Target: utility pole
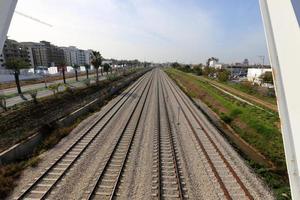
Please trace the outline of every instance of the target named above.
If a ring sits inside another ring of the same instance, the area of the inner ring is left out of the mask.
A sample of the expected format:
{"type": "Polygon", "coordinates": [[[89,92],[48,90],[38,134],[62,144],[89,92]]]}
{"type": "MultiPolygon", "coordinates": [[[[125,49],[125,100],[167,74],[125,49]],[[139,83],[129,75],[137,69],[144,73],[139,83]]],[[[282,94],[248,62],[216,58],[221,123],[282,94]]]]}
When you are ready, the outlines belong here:
{"type": "Polygon", "coordinates": [[[300,50],[300,30],[299,26],[300,14],[300,5],[298,0],[260,0],[260,5],[267,41],[270,60],[274,73],[273,73],[279,111],[281,122],[281,127],[285,152],[292,197],[295,200],[300,199],[300,175],[299,171],[300,163],[300,125],[299,121],[300,117],[300,96],[298,92],[299,90],[300,59],[298,59],[300,50]]]}
{"type": "Polygon", "coordinates": [[[265,56],[261,55],[263,56],[258,56],[262,61],[262,69],[264,66],[265,60],[265,56]]]}

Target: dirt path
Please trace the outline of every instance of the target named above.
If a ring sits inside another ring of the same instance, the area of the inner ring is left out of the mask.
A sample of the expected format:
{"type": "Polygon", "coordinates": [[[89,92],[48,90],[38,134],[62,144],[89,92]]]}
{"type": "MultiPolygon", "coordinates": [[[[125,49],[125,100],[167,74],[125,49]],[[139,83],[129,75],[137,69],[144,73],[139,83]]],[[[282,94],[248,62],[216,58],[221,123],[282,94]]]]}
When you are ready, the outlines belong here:
{"type": "Polygon", "coordinates": [[[209,79],[202,77],[201,78],[197,76],[197,78],[198,78],[207,82],[214,86],[216,86],[226,91],[238,96],[256,104],[260,105],[273,111],[278,112],[277,105],[275,105],[271,103],[264,101],[252,95],[247,94],[231,87],[225,85],[209,79]]]}

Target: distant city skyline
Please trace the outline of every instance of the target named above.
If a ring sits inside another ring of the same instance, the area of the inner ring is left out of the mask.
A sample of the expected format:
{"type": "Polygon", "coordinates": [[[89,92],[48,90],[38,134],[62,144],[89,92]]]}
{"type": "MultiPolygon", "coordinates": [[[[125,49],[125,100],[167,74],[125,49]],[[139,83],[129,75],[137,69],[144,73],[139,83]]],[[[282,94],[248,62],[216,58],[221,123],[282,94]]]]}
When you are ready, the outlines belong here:
{"type": "Polygon", "coordinates": [[[19,1],[16,10],[52,25],[52,27],[39,23],[19,15],[14,15],[8,34],[9,38],[22,42],[27,41],[38,42],[42,40],[46,40],[58,46],[75,46],[81,49],[98,49],[105,58],[128,59],[135,59],[158,62],[204,63],[208,58],[213,56],[219,58],[221,62],[230,63],[241,62],[246,58],[252,63],[262,63],[260,56],[265,56],[265,63],[268,63],[268,56],[260,12],[257,0],[231,0],[221,1],[189,0],[185,1],[173,0],[159,0],[154,2],[149,0],[89,0],[85,1],[73,0],[60,1],[56,0],[28,0],[26,1],[19,1]]]}

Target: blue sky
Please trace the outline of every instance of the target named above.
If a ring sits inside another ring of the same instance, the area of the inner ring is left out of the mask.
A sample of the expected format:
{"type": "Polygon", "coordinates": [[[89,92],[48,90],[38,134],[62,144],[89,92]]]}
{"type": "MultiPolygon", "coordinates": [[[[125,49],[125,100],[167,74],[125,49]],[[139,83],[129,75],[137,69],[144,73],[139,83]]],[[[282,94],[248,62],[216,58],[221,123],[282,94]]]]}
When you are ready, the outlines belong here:
{"type": "Polygon", "coordinates": [[[105,58],[130,59],[137,58],[137,59],[157,62],[174,61],[189,63],[205,62],[208,57],[214,56],[220,58],[220,61],[231,63],[242,61],[245,57],[254,63],[260,62],[259,55],[267,56],[266,45],[259,8],[258,0],[129,0],[27,0],[18,2],[16,10],[53,25],[53,27],[48,27],[18,15],[14,15],[8,35],[13,39],[21,41],[34,41],[47,40],[59,46],[68,46],[73,45],[85,49],[91,48],[100,51],[105,58]]]}

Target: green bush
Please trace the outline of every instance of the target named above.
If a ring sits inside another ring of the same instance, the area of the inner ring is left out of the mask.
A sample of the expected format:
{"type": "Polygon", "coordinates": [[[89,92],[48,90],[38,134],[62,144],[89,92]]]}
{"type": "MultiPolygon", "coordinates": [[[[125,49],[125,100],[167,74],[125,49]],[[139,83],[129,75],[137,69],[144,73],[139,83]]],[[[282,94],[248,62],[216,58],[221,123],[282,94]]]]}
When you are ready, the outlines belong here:
{"type": "Polygon", "coordinates": [[[6,97],[4,96],[0,96],[0,106],[2,109],[6,111],[7,109],[6,101],[6,97]]]}
{"type": "Polygon", "coordinates": [[[113,81],[117,80],[118,77],[114,74],[109,74],[106,76],[107,80],[113,81]]]}
{"type": "Polygon", "coordinates": [[[224,69],[219,69],[221,70],[217,70],[217,77],[219,81],[223,82],[227,82],[229,80],[230,72],[224,69]]]}
{"type": "Polygon", "coordinates": [[[225,123],[230,124],[232,121],[233,120],[231,116],[226,115],[225,113],[221,113],[220,117],[225,123]]]}
{"type": "Polygon", "coordinates": [[[59,88],[61,85],[61,83],[56,83],[58,84],[52,84],[47,87],[53,92],[54,96],[55,95],[59,92],[59,88]]]}
{"type": "Polygon", "coordinates": [[[37,95],[38,91],[36,90],[31,90],[27,92],[31,97],[33,100],[33,102],[37,103],[37,95]]]}
{"type": "Polygon", "coordinates": [[[237,117],[238,115],[242,114],[242,111],[241,110],[236,108],[237,109],[233,109],[230,113],[230,117],[233,118],[237,117]]]}
{"type": "Polygon", "coordinates": [[[202,66],[197,66],[193,68],[193,73],[194,73],[199,76],[203,75],[203,71],[201,67],[202,66]]]}
{"type": "Polygon", "coordinates": [[[84,83],[88,88],[91,84],[91,79],[85,79],[84,82],[84,83]]]}

